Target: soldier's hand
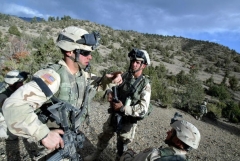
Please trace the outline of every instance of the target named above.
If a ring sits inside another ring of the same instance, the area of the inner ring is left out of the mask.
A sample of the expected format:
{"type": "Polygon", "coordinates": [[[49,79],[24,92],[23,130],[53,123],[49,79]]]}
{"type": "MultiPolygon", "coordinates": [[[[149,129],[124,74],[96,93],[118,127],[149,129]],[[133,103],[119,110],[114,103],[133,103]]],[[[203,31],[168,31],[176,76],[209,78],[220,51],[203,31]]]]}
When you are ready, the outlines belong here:
{"type": "Polygon", "coordinates": [[[46,137],[41,141],[44,146],[48,149],[53,151],[54,150],[59,148],[59,147],[63,148],[64,146],[64,142],[61,136],[60,137],[60,133],[62,135],[64,134],[63,130],[59,129],[55,129],[57,130],[52,130],[48,133],[47,137],[46,137]]]}
{"type": "Polygon", "coordinates": [[[121,101],[117,102],[112,102],[112,106],[114,110],[115,111],[119,111],[120,109],[123,105],[121,101]]]}
{"type": "Polygon", "coordinates": [[[122,83],[122,76],[121,76],[123,72],[113,72],[115,73],[107,74],[106,73],[106,77],[110,79],[112,79],[112,83],[117,84],[118,84],[118,85],[122,83]]]}

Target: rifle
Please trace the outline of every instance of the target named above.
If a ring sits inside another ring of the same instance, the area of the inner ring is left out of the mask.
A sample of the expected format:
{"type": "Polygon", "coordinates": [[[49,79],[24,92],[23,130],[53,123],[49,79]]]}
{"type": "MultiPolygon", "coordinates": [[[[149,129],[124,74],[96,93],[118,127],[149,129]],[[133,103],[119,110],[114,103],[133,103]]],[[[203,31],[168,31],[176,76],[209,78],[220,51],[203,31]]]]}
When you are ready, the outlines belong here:
{"type": "MultiPolygon", "coordinates": [[[[110,107],[108,110],[109,113],[113,113],[112,118],[112,124],[114,128],[115,132],[119,132],[122,128],[122,114],[118,112],[115,111],[110,107]]],[[[113,98],[112,101],[116,103],[120,102],[119,101],[117,94],[117,86],[113,86],[112,89],[113,94],[113,98]]]]}
{"type": "Polygon", "coordinates": [[[77,153],[77,148],[81,148],[83,147],[83,143],[85,139],[85,136],[78,131],[79,128],[81,124],[81,118],[85,112],[88,102],[88,95],[90,88],[90,81],[88,78],[88,82],[84,92],[84,97],[83,102],[80,109],[75,108],[75,107],[70,104],[55,97],[49,88],[43,81],[42,79],[37,77],[33,77],[33,79],[39,86],[47,97],[51,97],[52,103],[56,103],[46,109],[50,112],[50,118],[48,117],[49,115],[45,117],[43,117],[43,120],[46,121],[49,119],[55,120],[58,125],[63,129],[64,133],[62,139],[63,137],[64,144],[64,148],[60,149],[59,148],[57,152],[46,161],[59,161],[64,158],[68,158],[72,161],[82,161],[82,160],[81,156],[77,153]]]}
{"type": "Polygon", "coordinates": [[[62,102],[60,102],[49,107],[48,110],[52,113],[51,116],[55,119],[57,124],[59,124],[62,128],[64,132],[63,136],[62,136],[64,143],[64,148],[61,149],[47,160],[48,161],[59,161],[64,158],[68,158],[72,161],[82,161],[81,157],[77,152],[77,148],[81,148],[83,147],[83,143],[85,139],[84,135],[79,133],[76,126],[75,122],[79,115],[83,114],[82,110],[77,109],[69,104],[61,101],[62,102]],[[69,116],[71,124],[70,126],[68,122],[69,122],[68,118],[69,116]]]}
{"type": "Polygon", "coordinates": [[[113,94],[113,100],[112,101],[116,103],[120,102],[119,101],[117,94],[117,86],[113,86],[112,88],[113,94]]]}
{"type": "Polygon", "coordinates": [[[64,148],[61,149],[47,160],[48,161],[59,161],[64,158],[68,158],[72,161],[82,161],[82,160],[81,156],[77,153],[77,148],[82,148],[83,146],[83,142],[85,141],[85,137],[84,134],[80,134],[78,130],[81,124],[81,120],[80,120],[82,116],[85,112],[88,102],[88,95],[90,88],[90,82],[88,79],[88,84],[84,92],[84,99],[82,105],[80,109],[78,109],[68,103],[63,101],[60,101],[55,97],[52,99],[59,102],[58,103],[53,105],[48,108],[48,112],[49,110],[51,114],[50,116],[55,120],[58,125],[60,125],[64,132],[63,137],[62,136],[64,143],[64,148]],[[69,120],[71,124],[69,126],[69,120]]]}

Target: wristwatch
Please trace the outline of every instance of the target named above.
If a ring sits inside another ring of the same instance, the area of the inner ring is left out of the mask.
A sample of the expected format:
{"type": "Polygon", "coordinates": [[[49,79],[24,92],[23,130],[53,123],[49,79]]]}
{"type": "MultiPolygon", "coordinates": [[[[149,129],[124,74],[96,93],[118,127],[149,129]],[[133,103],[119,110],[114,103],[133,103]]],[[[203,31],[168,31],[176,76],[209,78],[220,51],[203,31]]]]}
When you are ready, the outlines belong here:
{"type": "Polygon", "coordinates": [[[124,112],[125,110],[124,111],[124,107],[123,105],[120,109],[120,112],[124,112]]]}

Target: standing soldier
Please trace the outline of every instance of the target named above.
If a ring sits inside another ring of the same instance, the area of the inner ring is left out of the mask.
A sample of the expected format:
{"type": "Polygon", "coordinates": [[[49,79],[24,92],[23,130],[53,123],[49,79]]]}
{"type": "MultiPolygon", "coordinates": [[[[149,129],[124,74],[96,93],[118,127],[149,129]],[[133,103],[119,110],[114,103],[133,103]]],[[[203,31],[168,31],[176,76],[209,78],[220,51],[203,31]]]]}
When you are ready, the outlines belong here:
{"type": "Polygon", "coordinates": [[[198,113],[195,117],[197,120],[202,120],[202,118],[206,113],[207,115],[208,110],[207,112],[207,102],[206,101],[202,101],[204,102],[199,106],[198,113]]]}
{"type": "Polygon", "coordinates": [[[24,84],[23,83],[28,77],[27,78],[28,73],[23,71],[24,72],[21,72],[17,70],[12,70],[7,73],[4,79],[4,82],[0,88],[0,138],[5,138],[11,140],[16,139],[17,137],[13,135],[7,130],[7,126],[4,118],[2,112],[2,106],[6,98],[7,98],[20,87],[24,84]]]}
{"type": "Polygon", "coordinates": [[[50,64],[47,68],[37,71],[34,75],[35,80],[25,84],[21,87],[4,102],[3,108],[3,112],[6,117],[6,122],[11,132],[16,135],[25,137],[30,141],[42,144],[46,148],[50,151],[54,151],[56,149],[65,147],[61,135],[65,134],[61,128],[59,129],[51,130],[48,125],[41,122],[36,114],[36,110],[39,110],[42,106],[41,110],[46,110],[45,105],[50,98],[43,91],[43,87],[37,80],[43,83],[44,86],[49,88],[55,97],[70,104],[76,108],[81,108],[84,100],[84,92],[90,83],[89,97],[86,98],[88,103],[85,111],[80,120],[84,120],[88,117],[89,103],[99,87],[106,87],[105,85],[112,82],[115,83],[121,83],[122,79],[120,74],[108,74],[102,79],[99,78],[84,70],[89,64],[92,57],[91,53],[96,47],[100,38],[98,33],[94,32],[90,34],[85,30],[74,26],[69,26],[62,30],[59,34],[56,45],[60,48],[60,50],[63,55],[63,60],[61,60],[56,64],[50,64]]]}
{"type": "Polygon", "coordinates": [[[129,71],[123,74],[122,79],[123,79],[123,83],[119,85],[115,91],[108,93],[108,100],[111,106],[110,115],[108,119],[103,126],[103,132],[98,136],[97,151],[90,155],[84,158],[85,161],[92,161],[99,157],[101,153],[107,146],[110,139],[114,136],[114,132],[118,133],[117,134],[117,147],[118,153],[116,159],[120,159],[119,158],[127,149],[127,145],[133,141],[138,120],[140,120],[147,114],[150,102],[151,88],[148,77],[142,74],[145,67],[150,64],[150,59],[148,53],[144,50],[134,49],[127,54],[130,59],[129,71]],[[118,101],[116,98],[115,92],[119,93],[118,94],[118,101]]]}

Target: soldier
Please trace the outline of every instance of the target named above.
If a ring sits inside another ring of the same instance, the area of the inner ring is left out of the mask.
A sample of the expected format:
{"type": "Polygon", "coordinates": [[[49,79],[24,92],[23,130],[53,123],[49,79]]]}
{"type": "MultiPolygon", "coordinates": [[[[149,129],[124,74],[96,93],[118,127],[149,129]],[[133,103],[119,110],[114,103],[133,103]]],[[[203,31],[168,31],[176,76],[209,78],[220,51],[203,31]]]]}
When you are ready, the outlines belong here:
{"type": "Polygon", "coordinates": [[[108,100],[111,106],[110,115],[108,119],[103,126],[103,132],[98,136],[97,151],[90,155],[84,158],[85,161],[92,161],[99,157],[101,153],[107,146],[110,139],[114,136],[114,132],[118,133],[117,134],[117,147],[118,151],[116,159],[117,161],[126,149],[127,151],[127,145],[133,141],[138,120],[141,120],[148,111],[149,106],[150,102],[151,88],[148,77],[143,75],[142,73],[145,67],[150,64],[149,54],[144,50],[134,49],[127,54],[130,59],[130,64],[128,72],[124,73],[122,78],[124,82],[117,87],[118,99],[120,101],[114,101],[112,92],[109,92],[108,96],[108,100]]]}
{"type": "Polygon", "coordinates": [[[187,160],[186,155],[190,149],[197,149],[199,145],[200,141],[200,133],[198,129],[192,124],[186,121],[182,120],[177,120],[170,124],[172,128],[172,129],[167,132],[167,136],[165,140],[165,142],[168,146],[169,147],[161,148],[163,147],[157,148],[148,148],[138,154],[137,154],[132,150],[130,149],[123,154],[120,160],[121,161],[174,161],[185,161],[187,160]]]}
{"type": "Polygon", "coordinates": [[[198,110],[198,112],[195,117],[197,120],[202,120],[202,118],[206,113],[207,115],[208,110],[207,112],[207,103],[208,102],[204,101],[203,102],[199,107],[197,110],[198,110]]]}
{"type": "MultiPolygon", "coordinates": [[[[115,73],[106,75],[103,79],[101,79],[84,70],[89,64],[89,63],[92,58],[91,52],[95,49],[99,39],[99,34],[94,32],[90,34],[85,30],[74,26],[69,26],[62,30],[59,34],[56,45],[60,48],[60,50],[63,55],[63,60],[61,60],[56,64],[50,64],[47,68],[39,70],[34,74],[34,78],[37,78],[44,82],[54,95],[58,99],[65,101],[75,107],[80,108],[84,98],[84,91],[88,83],[91,84],[88,96],[88,103],[90,103],[91,98],[95,95],[96,91],[100,89],[100,87],[106,88],[105,84],[112,83],[121,83],[122,79],[120,74],[115,73]]],[[[45,95],[40,84],[36,81],[32,80],[21,87],[4,102],[3,108],[3,112],[6,117],[6,122],[11,132],[16,135],[28,138],[28,141],[39,143],[41,144],[50,151],[54,151],[56,149],[65,147],[61,135],[65,132],[61,129],[50,130],[47,124],[41,122],[35,112],[46,103],[50,98],[45,95]]],[[[82,119],[84,120],[88,115],[89,105],[84,114],[82,119]]]]}
{"type": "Polygon", "coordinates": [[[7,73],[4,79],[4,82],[0,88],[1,88],[0,91],[1,91],[0,94],[0,138],[4,138],[6,139],[13,140],[17,138],[17,137],[13,135],[7,130],[7,126],[4,118],[2,114],[2,106],[6,98],[7,98],[21,86],[23,85],[23,83],[27,78],[28,73],[23,71],[24,72],[21,72],[17,70],[12,70],[7,73]]]}

